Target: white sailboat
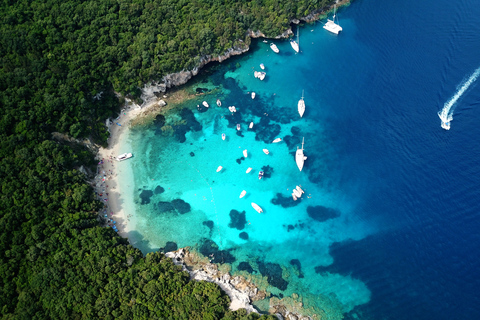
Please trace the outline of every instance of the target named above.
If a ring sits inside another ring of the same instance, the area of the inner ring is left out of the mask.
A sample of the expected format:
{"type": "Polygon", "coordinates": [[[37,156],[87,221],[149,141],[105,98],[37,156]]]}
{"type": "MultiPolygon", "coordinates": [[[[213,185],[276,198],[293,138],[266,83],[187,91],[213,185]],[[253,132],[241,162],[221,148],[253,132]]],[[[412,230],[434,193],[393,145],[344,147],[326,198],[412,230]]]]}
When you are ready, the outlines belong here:
{"type": "Polygon", "coordinates": [[[300,117],[303,117],[303,115],[305,111],[304,93],[304,90],[302,90],[302,96],[300,100],[298,102],[298,111],[300,115],[300,117]]]}
{"type": "Polygon", "coordinates": [[[304,165],[304,161],[308,158],[305,156],[304,155],[304,139],[303,137],[302,144],[302,148],[300,149],[299,150],[297,146],[297,149],[295,157],[295,158],[297,166],[298,167],[301,172],[302,170],[304,165]]]}
{"type": "MultiPolygon", "coordinates": [[[[336,9],[336,4],[334,7],[334,14],[331,21],[329,18],[323,27],[325,29],[335,34],[337,34],[343,30],[342,27],[335,23],[335,19],[336,15],[335,13],[336,9]]],[[[338,18],[337,21],[338,23],[338,18]]]]}
{"type": "Polygon", "coordinates": [[[296,41],[293,39],[290,40],[290,43],[293,49],[298,53],[299,51],[299,30],[297,25],[297,41],[296,41]]]}

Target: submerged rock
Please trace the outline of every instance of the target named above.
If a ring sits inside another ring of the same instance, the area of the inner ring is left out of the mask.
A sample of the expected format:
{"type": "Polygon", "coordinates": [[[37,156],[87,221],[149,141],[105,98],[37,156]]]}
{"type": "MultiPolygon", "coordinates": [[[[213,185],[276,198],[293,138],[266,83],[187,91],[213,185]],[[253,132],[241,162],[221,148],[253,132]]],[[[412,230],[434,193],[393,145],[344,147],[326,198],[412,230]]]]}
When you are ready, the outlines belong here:
{"type": "Polygon", "coordinates": [[[286,208],[293,207],[297,205],[301,202],[301,198],[296,201],[294,201],[291,195],[289,196],[284,196],[280,193],[275,194],[277,195],[270,201],[275,205],[280,205],[284,208],[286,208]]]}
{"type": "Polygon", "coordinates": [[[324,207],[325,206],[308,206],[307,208],[307,212],[310,217],[315,220],[321,222],[323,222],[340,216],[340,211],[336,210],[336,209],[324,207]]]}
{"type": "Polygon", "coordinates": [[[241,232],[239,235],[240,238],[244,240],[248,240],[249,238],[249,237],[248,233],[244,232],[241,232]]]}
{"type": "Polygon", "coordinates": [[[266,178],[270,178],[273,173],[274,169],[268,165],[262,167],[262,171],[264,171],[264,177],[263,175],[264,180],[266,178]]]}
{"type": "Polygon", "coordinates": [[[169,202],[161,201],[157,204],[157,210],[161,213],[169,212],[170,211],[174,211],[175,209],[173,205],[169,202]]]}
{"type": "Polygon", "coordinates": [[[226,250],[220,250],[217,244],[213,241],[209,239],[204,238],[200,247],[199,252],[203,255],[210,258],[212,263],[232,263],[236,261],[235,257],[226,250]]]}
{"type": "Polygon", "coordinates": [[[297,259],[292,259],[290,262],[290,263],[293,267],[296,272],[298,273],[298,277],[300,278],[304,278],[304,276],[301,268],[301,264],[299,260],[297,259]]]}
{"type": "Polygon", "coordinates": [[[166,190],[162,187],[161,186],[157,186],[154,190],[154,194],[160,194],[164,192],[166,190]]]}
{"type": "Polygon", "coordinates": [[[172,206],[176,209],[178,213],[183,214],[190,212],[191,208],[191,207],[188,203],[181,199],[176,199],[171,201],[172,206]]]}
{"type": "Polygon", "coordinates": [[[153,196],[153,192],[150,190],[144,190],[140,193],[141,203],[142,205],[151,203],[150,202],[150,198],[153,196]]]}
{"type": "Polygon", "coordinates": [[[208,221],[204,221],[202,224],[206,226],[210,229],[212,230],[214,225],[214,222],[211,220],[206,220],[208,221]]]}
{"type": "Polygon", "coordinates": [[[262,275],[267,277],[267,281],[270,285],[275,287],[283,291],[287,289],[288,283],[288,282],[283,279],[282,276],[282,269],[279,264],[273,263],[264,263],[260,261],[256,261],[259,268],[259,270],[262,275]]]}
{"type": "Polygon", "coordinates": [[[240,212],[234,209],[230,211],[230,220],[231,220],[228,226],[231,228],[235,228],[239,230],[245,229],[244,228],[247,221],[246,220],[245,211],[240,212]]]}
{"type": "Polygon", "coordinates": [[[252,273],[254,270],[248,262],[240,262],[237,268],[240,271],[247,271],[248,273],[252,273]]]}
{"type": "Polygon", "coordinates": [[[178,249],[178,245],[174,242],[168,241],[165,246],[166,247],[160,248],[160,251],[165,253],[168,252],[172,252],[177,250],[178,249]]]}

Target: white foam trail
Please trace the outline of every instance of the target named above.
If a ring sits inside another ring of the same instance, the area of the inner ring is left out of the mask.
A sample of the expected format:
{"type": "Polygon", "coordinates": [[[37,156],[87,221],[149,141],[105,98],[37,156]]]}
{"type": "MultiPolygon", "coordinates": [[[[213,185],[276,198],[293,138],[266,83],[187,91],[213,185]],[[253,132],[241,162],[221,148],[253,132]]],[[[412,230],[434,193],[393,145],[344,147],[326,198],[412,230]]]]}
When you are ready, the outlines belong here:
{"type": "Polygon", "coordinates": [[[456,102],[477,78],[480,74],[480,67],[475,70],[475,71],[467,80],[462,83],[460,88],[450,100],[445,103],[443,108],[438,114],[442,122],[440,126],[446,130],[450,130],[450,123],[453,119],[453,114],[454,108],[453,108],[456,102]]]}

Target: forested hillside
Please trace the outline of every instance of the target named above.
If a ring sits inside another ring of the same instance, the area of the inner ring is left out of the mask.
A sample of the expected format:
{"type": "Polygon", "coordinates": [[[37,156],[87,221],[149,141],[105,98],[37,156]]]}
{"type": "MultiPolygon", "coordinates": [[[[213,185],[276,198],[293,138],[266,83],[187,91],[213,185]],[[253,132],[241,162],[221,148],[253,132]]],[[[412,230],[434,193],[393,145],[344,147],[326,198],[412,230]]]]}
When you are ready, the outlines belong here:
{"type": "Polygon", "coordinates": [[[109,0],[84,1],[74,0],[3,0],[0,4],[0,208],[0,295],[1,317],[7,319],[83,318],[130,319],[246,319],[243,312],[226,312],[230,300],[218,287],[209,283],[188,281],[188,277],[159,253],[144,256],[111,230],[99,226],[96,213],[100,206],[85,176],[77,170],[81,164],[94,167],[93,155],[81,146],[55,142],[51,132],[60,132],[75,137],[87,137],[105,146],[108,135],[103,121],[118,112],[121,102],[115,92],[135,98],[139,96],[139,87],[151,80],[159,80],[166,74],[195,67],[203,55],[221,54],[233,46],[241,47],[249,44],[247,30],[259,30],[271,37],[288,29],[290,19],[303,16],[324,6],[327,1],[303,0],[299,1],[281,0],[250,1],[109,0]]]}

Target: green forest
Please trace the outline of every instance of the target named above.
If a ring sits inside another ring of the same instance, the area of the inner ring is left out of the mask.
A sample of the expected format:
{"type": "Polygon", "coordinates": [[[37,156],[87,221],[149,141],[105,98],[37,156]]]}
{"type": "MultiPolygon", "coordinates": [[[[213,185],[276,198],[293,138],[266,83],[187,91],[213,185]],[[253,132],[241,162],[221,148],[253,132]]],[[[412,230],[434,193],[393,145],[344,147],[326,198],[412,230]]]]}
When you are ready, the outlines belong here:
{"type": "MultiPolygon", "coordinates": [[[[106,146],[108,134],[104,119],[117,115],[123,103],[121,96],[139,99],[141,86],[150,81],[159,81],[167,74],[194,68],[205,55],[219,55],[234,47],[242,48],[250,44],[247,30],[260,31],[271,38],[289,29],[291,19],[302,17],[331,3],[325,0],[202,0],[101,0],[91,1],[69,0],[1,0],[0,5],[0,258],[0,314],[3,319],[96,319],[255,319],[261,316],[240,311],[228,311],[229,299],[214,283],[189,281],[189,276],[160,253],[143,254],[109,228],[100,227],[97,213],[102,204],[96,199],[87,177],[78,170],[82,165],[95,169],[94,154],[81,145],[53,140],[52,133],[59,132],[74,138],[88,138],[99,145],[106,146]]],[[[272,315],[261,319],[274,319],[272,315]]]]}

